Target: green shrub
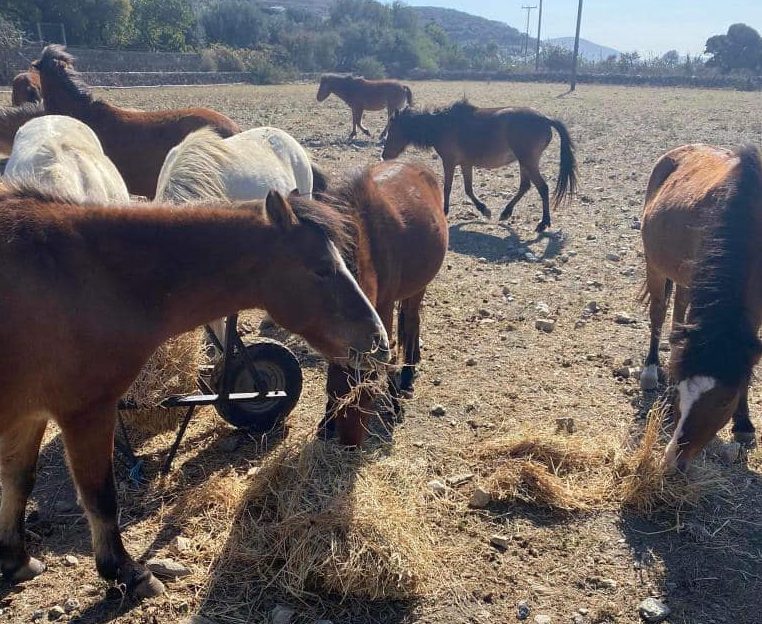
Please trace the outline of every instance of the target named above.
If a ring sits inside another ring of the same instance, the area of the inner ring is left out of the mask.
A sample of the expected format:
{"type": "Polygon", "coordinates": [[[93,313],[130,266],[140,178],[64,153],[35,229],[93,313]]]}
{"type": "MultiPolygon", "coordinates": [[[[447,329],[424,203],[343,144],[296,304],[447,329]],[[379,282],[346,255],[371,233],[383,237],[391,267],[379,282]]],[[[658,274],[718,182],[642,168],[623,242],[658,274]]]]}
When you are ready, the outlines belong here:
{"type": "Polygon", "coordinates": [[[366,56],[357,60],[354,65],[353,70],[358,74],[363,76],[368,79],[380,79],[385,77],[386,73],[384,65],[374,57],[366,56]]]}

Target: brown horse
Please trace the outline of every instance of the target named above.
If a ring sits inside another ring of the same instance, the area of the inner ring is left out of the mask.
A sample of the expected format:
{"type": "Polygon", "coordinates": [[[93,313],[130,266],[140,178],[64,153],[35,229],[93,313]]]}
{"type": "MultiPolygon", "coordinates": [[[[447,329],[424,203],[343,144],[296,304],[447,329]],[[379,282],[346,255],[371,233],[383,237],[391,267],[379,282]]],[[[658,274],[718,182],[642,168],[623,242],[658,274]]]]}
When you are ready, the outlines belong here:
{"type": "MultiPolygon", "coordinates": [[[[444,259],[448,243],[448,227],[442,208],[442,193],[435,174],[425,166],[397,162],[375,164],[335,193],[339,204],[345,206],[355,221],[354,259],[349,263],[354,266],[359,284],[377,310],[387,332],[391,337],[396,303],[400,302],[397,317],[397,348],[402,366],[399,383],[394,389],[408,396],[412,394],[415,368],[420,360],[419,340],[421,320],[421,305],[428,284],[435,278],[444,259]]],[[[325,419],[321,425],[329,434],[335,431],[343,444],[358,445],[365,439],[373,398],[369,392],[361,391],[355,404],[346,406],[342,400],[351,390],[354,382],[351,370],[333,363],[329,368],[327,383],[328,400],[325,419]]]]}
{"type": "Polygon", "coordinates": [[[239,126],[229,118],[213,110],[202,108],[146,112],[122,108],[94,98],[88,86],[84,84],[73,66],[73,57],[64,51],[63,46],[51,45],[44,49],[40,59],[32,64],[40,74],[44,102],[47,112],[72,116],[89,125],[100,139],[105,153],[114,163],[122,175],[131,194],[154,198],[159,173],[168,152],[192,131],[209,125],[225,138],[240,132],[239,126]]]}
{"type": "Polygon", "coordinates": [[[31,104],[27,103],[19,106],[0,107],[0,154],[10,155],[15,137],[18,129],[28,121],[32,119],[47,114],[41,103],[31,104]]]}
{"type": "Polygon", "coordinates": [[[350,245],[348,220],[333,209],[313,201],[270,194],[265,201],[251,202],[234,209],[222,203],[179,210],[168,206],[124,208],[81,206],[27,191],[0,196],[0,345],[0,393],[0,455],[2,483],[0,510],[0,567],[6,578],[17,583],[43,572],[44,564],[28,556],[24,544],[24,509],[34,482],[38,451],[49,417],[60,427],[70,467],[90,523],[97,568],[102,577],[124,585],[139,598],[160,593],[164,586],[128,555],[120,537],[112,455],[117,403],[153,351],[170,337],[242,308],[263,308],[281,325],[302,336],[331,360],[348,365],[365,365],[372,351],[388,360],[388,338],[378,315],[349,272],[337,249],[350,245]]]}
{"type": "Polygon", "coordinates": [[[762,291],[758,288],[762,275],[762,164],[756,148],[744,148],[734,152],[706,145],[687,145],[668,152],[658,161],[649,180],[642,223],[642,232],[647,266],[646,296],[650,296],[651,342],[641,383],[647,389],[657,385],[659,340],[671,290],[676,286],[673,320],[673,350],[670,367],[672,379],[678,386],[680,415],[676,430],[667,450],[666,461],[683,468],[732,417],[734,438],[744,444],[755,444],[755,429],[749,418],[748,389],[752,371],[762,352],[757,332],[762,320],[762,291]]]}
{"type": "Polygon", "coordinates": [[[342,100],[352,109],[352,130],[349,136],[350,140],[356,136],[358,126],[366,136],[370,136],[370,132],[362,125],[362,118],[365,110],[375,111],[387,108],[387,123],[380,136],[382,140],[387,135],[391,119],[394,113],[413,104],[413,96],[410,88],[395,80],[368,80],[362,77],[348,76],[333,74],[326,74],[321,76],[317,98],[317,102],[322,102],[333,93],[342,100]]]}
{"type": "Polygon", "coordinates": [[[12,106],[18,106],[27,103],[35,104],[42,101],[41,88],[39,74],[36,70],[32,70],[20,73],[15,76],[12,82],[12,106]]]}
{"type": "Polygon", "coordinates": [[[500,217],[501,221],[511,216],[515,206],[533,184],[542,198],[543,216],[536,229],[540,233],[551,225],[548,185],[540,172],[539,165],[540,157],[552,139],[552,128],[556,129],[560,137],[560,169],[554,197],[555,208],[567,197],[575,193],[577,182],[576,161],[573,144],[566,127],[560,120],[549,118],[534,110],[526,108],[478,108],[463,100],[445,108],[432,111],[415,111],[408,109],[394,115],[390,123],[388,136],[382,155],[384,159],[396,158],[411,144],[423,147],[433,147],[441,157],[444,170],[445,215],[449,212],[450,196],[455,168],[460,164],[466,193],[480,212],[489,218],[492,213],[473,191],[473,166],[493,169],[518,161],[520,168],[520,185],[517,193],[504,209],[500,217]]]}

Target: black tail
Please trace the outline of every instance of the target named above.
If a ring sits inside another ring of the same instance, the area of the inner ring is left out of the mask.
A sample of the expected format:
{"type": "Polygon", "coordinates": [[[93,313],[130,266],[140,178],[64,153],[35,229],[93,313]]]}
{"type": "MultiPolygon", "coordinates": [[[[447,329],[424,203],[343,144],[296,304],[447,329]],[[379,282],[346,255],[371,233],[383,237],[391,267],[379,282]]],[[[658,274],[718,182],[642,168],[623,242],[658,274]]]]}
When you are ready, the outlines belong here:
{"type": "Polygon", "coordinates": [[[406,95],[408,106],[413,106],[413,95],[411,90],[408,86],[404,85],[403,84],[403,89],[406,95]]]}
{"type": "Polygon", "coordinates": [[[555,128],[559,135],[561,144],[560,149],[560,166],[558,179],[554,195],[554,206],[556,207],[565,200],[572,197],[576,193],[577,187],[577,167],[574,144],[564,123],[556,119],[549,119],[550,125],[555,128]]]}
{"type": "Polygon", "coordinates": [[[328,190],[329,182],[329,175],[312,162],[311,167],[313,175],[313,184],[312,191],[314,199],[318,199],[324,196],[328,190]]]}

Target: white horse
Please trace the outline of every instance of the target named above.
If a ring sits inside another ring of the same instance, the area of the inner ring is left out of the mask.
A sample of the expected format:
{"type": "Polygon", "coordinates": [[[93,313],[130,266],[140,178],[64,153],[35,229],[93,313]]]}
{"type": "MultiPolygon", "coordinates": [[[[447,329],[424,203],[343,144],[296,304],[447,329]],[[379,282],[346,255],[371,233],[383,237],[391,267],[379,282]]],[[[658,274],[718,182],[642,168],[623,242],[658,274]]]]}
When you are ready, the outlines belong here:
{"type": "Polygon", "coordinates": [[[96,135],[87,125],[71,117],[55,115],[45,115],[30,120],[20,127],[15,137],[10,156],[3,175],[8,182],[29,185],[51,192],[76,202],[127,203],[130,199],[125,183],[112,161],[106,156],[96,135]]]}
{"type": "Polygon", "coordinates": [[[179,203],[217,199],[244,200],[265,199],[269,191],[275,190],[286,196],[295,191],[301,196],[311,197],[313,182],[312,166],[307,152],[291,135],[277,128],[260,127],[223,139],[211,128],[203,128],[190,134],[168,153],[159,175],[156,199],[179,203]]]}

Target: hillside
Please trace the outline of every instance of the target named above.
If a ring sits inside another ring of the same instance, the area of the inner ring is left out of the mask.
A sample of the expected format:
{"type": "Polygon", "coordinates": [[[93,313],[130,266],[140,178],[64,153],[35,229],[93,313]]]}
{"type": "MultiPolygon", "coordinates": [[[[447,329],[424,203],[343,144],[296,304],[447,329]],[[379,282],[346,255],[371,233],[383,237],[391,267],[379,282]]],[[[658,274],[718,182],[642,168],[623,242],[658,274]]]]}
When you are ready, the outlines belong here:
{"type": "Polygon", "coordinates": [[[411,7],[418,15],[422,25],[432,22],[439,24],[450,37],[454,41],[460,45],[494,43],[505,47],[518,48],[524,46],[524,34],[518,30],[502,22],[488,19],[452,9],[433,7],[411,7]]]}
{"type": "MultiPolygon", "coordinates": [[[[581,57],[589,61],[599,61],[604,60],[613,55],[618,57],[621,53],[617,50],[609,47],[599,45],[588,40],[580,38],[580,44],[579,53],[581,57]]],[[[572,50],[574,46],[574,37],[562,37],[547,40],[546,43],[572,50]]]]}

